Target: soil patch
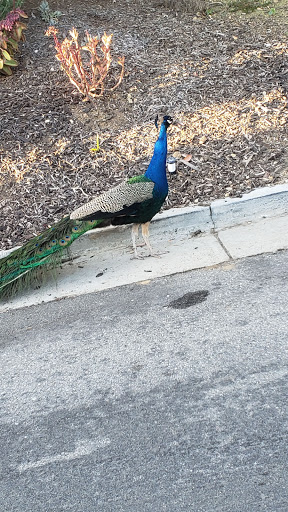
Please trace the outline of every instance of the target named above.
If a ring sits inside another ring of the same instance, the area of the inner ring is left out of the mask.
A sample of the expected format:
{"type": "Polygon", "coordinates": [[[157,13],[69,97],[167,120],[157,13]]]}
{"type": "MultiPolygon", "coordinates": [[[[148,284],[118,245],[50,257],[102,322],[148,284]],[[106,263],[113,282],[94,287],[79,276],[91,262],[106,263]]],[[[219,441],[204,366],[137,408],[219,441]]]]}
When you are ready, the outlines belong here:
{"type": "Polygon", "coordinates": [[[179,159],[191,154],[186,163],[179,163],[177,173],[169,177],[170,194],[164,208],[208,203],[219,197],[238,196],[257,187],[283,182],[288,178],[287,98],[288,60],[288,36],[287,9],[279,2],[272,16],[267,7],[248,14],[221,10],[211,16],[175,12],[164,7],[158,2],[125,0],[94,2],[73,0],[73,2],[59,1],[50,7],[64,12],[58,23],[59,39],[65,37],[74,25],[84,39],[85,29],[92,34],[114,33],[112,47],[116,56],[125,55],[125,76],[119,88],[99,99],[84,103],[59,67],[52,38],[44,37],[47,26],[41,19],[37,8],[40,2],[25,2],[25,9],[29,17],[27,40],[21,47],[20,64],[11,78],[0,77],[1,110],[0,115],[0,248],[9,248],[24,242],[80,205],[129,176],[142,173],[147,167],[158,134],[153,122],[156,113],[161,109],[173,116],[177,122],[169,131],[168,151],[179,159]],[[100,143],[100,151],[95,152],[97,137],[100,143]]]}

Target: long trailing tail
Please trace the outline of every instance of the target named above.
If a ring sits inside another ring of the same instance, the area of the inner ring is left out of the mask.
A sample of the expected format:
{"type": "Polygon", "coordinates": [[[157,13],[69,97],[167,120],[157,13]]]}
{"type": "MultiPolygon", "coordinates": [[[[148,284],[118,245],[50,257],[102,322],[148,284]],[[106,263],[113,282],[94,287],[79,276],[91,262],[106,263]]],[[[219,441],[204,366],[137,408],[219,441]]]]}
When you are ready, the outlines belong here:
{"type": "Polygon", "coordinates": [[[68,215],[62,219],[57,223],[29,241],[26,244],[0,260],[0,300],[12,296],[22,289],[30,285],[33,280],[41,281],[43,279],[44,271],[53,268],[62,261],[63,252],[73,243],[73,241],[87,231],[101,224],[102,220],[84,221],[71,220],[68,215]]]}

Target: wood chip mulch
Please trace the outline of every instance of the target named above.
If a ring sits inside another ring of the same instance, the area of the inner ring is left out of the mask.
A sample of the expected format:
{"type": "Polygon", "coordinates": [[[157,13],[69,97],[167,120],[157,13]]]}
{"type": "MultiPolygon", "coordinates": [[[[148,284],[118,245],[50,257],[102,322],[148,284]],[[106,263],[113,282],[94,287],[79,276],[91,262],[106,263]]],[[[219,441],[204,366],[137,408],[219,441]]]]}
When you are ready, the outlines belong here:
{"type": "Polygon", "coordinates": [[[47,26],[41,19],[37,8],[39,2],[27,1],[25,5],[29,19],[26,42],[22,44],[18,68],[11,78],[0,77],[1,108],[0,113],[0,249],[6,249],[24,242],[80,205],[129,176],[145,172],[157,135],[153,122],[156,112],[165,111],[177,121],[169,131],[168,152],[180,161],[175,175],[169,176],[169,195],[165,208],[208,204],[216,198],[241,195],[255,188],[283,182],[288,180],[288,141],[287,120],[288,71],[287,14],[281,3],[272,17],[263,8],[251,14],[233,13],[222,10],[210,17],[172,11],[151,0],[145,2],[125,0],[95,2],[57,1],[57,9],[65,13],[58,22],[59,38],[65,37],[74,25],[83,37],[86,29],[92,34],[114,33],[112,47],[115,55],[125,55],[125,74],[122,84],[111,93],[90,102],[83,102],[59,67],[52,39],[44,36],[47,26]],[[101,150],[95,151],[98,136],[101,150]]]}

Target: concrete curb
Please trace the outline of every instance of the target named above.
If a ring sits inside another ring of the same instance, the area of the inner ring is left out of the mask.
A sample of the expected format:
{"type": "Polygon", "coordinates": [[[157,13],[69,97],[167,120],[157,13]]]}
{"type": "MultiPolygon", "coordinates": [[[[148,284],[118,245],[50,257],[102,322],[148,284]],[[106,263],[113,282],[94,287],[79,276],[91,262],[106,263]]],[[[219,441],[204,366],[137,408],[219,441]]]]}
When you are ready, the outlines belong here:
{"type": "MultiPolygon", "coordinates": [[[[288,183],[270,187],[266,187],[258,189],[244,195],[240,198],[227,198],[213,201],[210,206],[198,206],[178,208],[163,211],[155,216],[152,221],[151,232],[151,240],[165,239],[165,235],[170,232],[180,235],[188,231],[190,236],[200,231],[204,233],[213,231],[216,232],[223,229],[228,228],[248,222],[254,222],[260,219],[288,214],[288,183]]],[[[126,245],[131,240],[130,227],[126,226],[119,226],[88,231],[71,246],[71,249],[74,254],[74,247],[77,253],[79,253],[79,249],[88,250],[91,244],[97,237],[97,244],[113,246],[118,245],[125,240],[126,245]]]]}
{"type": "MultiPolygon", "coordinates": [[[[131,259],[131,225],[91,230],[76,240],[71,247],[72,261],[66,261],[53,272],[49,273],[46,283],[38,289],[30,289],[0,306],[0,313],[11,309],[15,309],[69,297],[90,293],[134,283],[147,284],[153,279],[201,268],[213,267],[220,264],[226,265],[229,269],[233,268],[237,259],[254,255],[288,249],[288,184],[275,187],[268,187],[246,194],[242,198],[218,200],[206,207],[189,207],[169,210],[154,216],[151,227],[151,241],[155,253],[162,254],[161,258],[131,259]]],[[[147,255],[147,249],[139,249],[140,254],[147,255]]],[[[3,256],[12,251],[5,251],[3,256]]]]}
{"type": "MultiPolygon", "coordinates": [[[[210,206],[202,207],[198,206],[178,208],[173,208],[157,214],[152,220],[151,239],[165,237],[165,233],[173,231],[178,234],[189,231],[191,236],[197,231],[208,232],[212,230],[216,231],[244,223],[258,220],[264,218],[288,214],[288,183],[257,189],[244,195],[240,198],[226,198],[213,201],[210,206]]],[[[107,243],[118,246],[125,238],[125,244],[130,237],[130,228],[127,226],[120,226],[91,230],[86,233],[71,246],[72,253],[82,250],[87,250],[97,237],[97,244],[106,245],[107,243]],[[127,232],[129,228],[129,237],[127,232]]],[[[20,247],[18,246],[8,250],[0,251],[0,259],[5,257],[20,247]]]]}
{"type": "Polygon", "coordinates": [[[284,215],[288,213],[288,183],[270,187],[266,187],[258,189],[244,195],[240,198],[227,198],[214,201],[211,205],[211,213],[214,226],[216,230],[229,227],[249,221],[254,221],[263,218],[284,215]]]}

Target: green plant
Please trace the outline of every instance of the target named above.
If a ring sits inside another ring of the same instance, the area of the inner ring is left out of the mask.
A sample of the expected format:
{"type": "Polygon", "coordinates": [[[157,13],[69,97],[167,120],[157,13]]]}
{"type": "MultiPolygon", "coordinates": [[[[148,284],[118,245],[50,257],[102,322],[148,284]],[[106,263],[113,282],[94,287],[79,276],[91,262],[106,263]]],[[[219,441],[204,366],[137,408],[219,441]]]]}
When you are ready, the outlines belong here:
{"type": "MultiPolygon", "coordinates": [[[[86,31],[86,44],[81,45],[78,40],[78,32],[74,27],[70,32],[71,39],[66,38],[60,43],[57,37],[57,31],[55,27],[50,26],[46,33],[47,36],[53,36],[57,52],[56,57],[61,63],[61,67],[68,76],[70,81],[84,97],[85,101],[90,97],[96,98],[103,95],[104,89],[108,89],[104,85],[104,81],[110,82],[114,77],[110,67],[113,61],[111,54],[110,47],[113,34],[109,35],[105,34],[100,38],[96,36],[93,37],[86,31]],[[99,55],[99,48],[101,52],[99,55]]],[[[117,62],[120,66],[120,70],[118,78],[109,89],[113,90],[118,87],[123,78],[124,72],[124,57],[120,57],[117,62]]]]}
{"type": "Polygon", "coordinates": [[[92,148],[90,148],[90,152],[92,153],[101,151],[100,150],[100,145],[99,136],[97,133],[96,140],[96,147],[92,148]]]}
{"type": "Polygon", "coordinates": [[[18,44],[20,40],[26,40],[22,30],[26,29],[26,25],[20,21],[20,17],[27,18],[27,15],[23,11],[17,8],[9,13],[0,23],[0,73],[7,75],[11,75],[12,73],[11,67],[14,67],[18,65],[18,62],[13,58],[15,53],[18,49],[18,44]]]}
{"type": "Polygon", "coordinates": [[[231,12],[235,12],[239,11],[243,12],[247,14],[255,11],[259,8],[261,8],[269,6],[269,2],[268,1],[256,0],[235,0],[231,2],[230,2],[228,6],[228,7],[231,12]]]}
{"type": "Polygon", "coordinates": [[[58,22],[58,18],[63,15],[61,11],[52,11],[49,6],[47,0],[42,0],[39,7],[41,18],[50,25],[54,25],[58,22]]]}
{"type": "Polygon", "coordinates": [[[21,7],[22,3],[23,5],[23,0],[0,0],[0,20],[4,19],[6,17],[8,13],[17,8],[21,7]]]}

